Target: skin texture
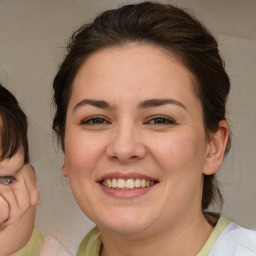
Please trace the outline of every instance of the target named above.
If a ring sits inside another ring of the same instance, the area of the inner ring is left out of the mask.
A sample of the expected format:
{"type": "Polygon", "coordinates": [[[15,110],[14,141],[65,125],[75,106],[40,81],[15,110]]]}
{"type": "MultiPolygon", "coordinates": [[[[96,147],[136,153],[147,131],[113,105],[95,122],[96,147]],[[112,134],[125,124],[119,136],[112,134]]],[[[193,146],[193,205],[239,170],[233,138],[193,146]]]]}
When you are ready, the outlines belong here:
{"type": "Polygon", "coordinates": [[[33,230],[36,210],[36,206],[38,202],[39,198],[39,191],[36,185],[35,175],[34,171],[30,165],[25,165],[19,170],[14,174],[16,181],[9,185],[0,185],[0,196],[3,200],[4,204],[0,204],[0,208],[7,212],[9,210],[8,214],[9,218],[8,221],[4,222],[0,231],[0,237],[1,245],[5,245],[0,247],[0,255],[9,255],[17,251],[23,247],[28,242],[33,230]],[[6,205],[6,202],[8,202],[8,210],[5,209],[6,205]]]}
{"type": "Polygon", "coordinates": [[[33,231],[36,209],[39,198],[39,191],[36,182],[35,172],[29,164],[24,165],[23,161],[24,157],[22,148],[11,158],[0,161],[0,177],[11,176],[15,177],[15,181],[8,185],[0,184],[0,219],[1,223],[0,238],[0,256],[6,256],[11,254],[22,248],[28,241],[33,231]]]}
{"type": "Polygon", "coordinates": [[[98,225],[103,242],[102,255],[195,255],[207,240],[213,228],[203,217],[201,209],[203,174],[212,174],[218,170],[222,161],[228,133],[226,121],[221,122],[219,130],[214,134],[207,136],[204,129],[201,103],[193,91],[193,76],[175,57],[154,46],[130,44],[119,48],[108,48],[95,53],[88,58],[78,72],[75,78],[67,112],[65,142],[65,160],[62,171],[64,175],[69,177],[73,193],[80,207],[87,216],[98,225]],[[159,182],[146,193],[132,198],[124,196],[118,198],[105,192],[99,182],[103,175],[133,177],[140,174],[148,176],[159,182]],[[164,100],[168,99],[168,103],[152,106],[144,102],[153,99],[164,100]],[[105,107],[89,103],[87,99],[107,102],[109,106],[105,107]]]}

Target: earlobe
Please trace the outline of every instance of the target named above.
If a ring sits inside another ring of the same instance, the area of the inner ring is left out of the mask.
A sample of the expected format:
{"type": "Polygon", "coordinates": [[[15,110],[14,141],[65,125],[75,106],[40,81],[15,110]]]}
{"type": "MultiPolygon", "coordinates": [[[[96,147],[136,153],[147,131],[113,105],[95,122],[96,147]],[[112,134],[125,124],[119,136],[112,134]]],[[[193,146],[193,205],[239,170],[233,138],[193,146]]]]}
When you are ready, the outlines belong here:
{"type": "Polygon", "coordinates": [[[217,172],[219,169],[222,163],[228,139],[229,132],[229,128],[227,122],[223,120],[219,122],[219,126],[218,130],[214,133],[210,135],[209,144],[209,150],[207,156],[206,162],[204,167],[203,174],[208,175],[210,175],[217,172]]]}
{"type": "Polygon", "coordinates": [[[63,176],[68,177],[68,173],[66,169],[65,160],[64,162],[61,169],[62,171],[63,176]]]}

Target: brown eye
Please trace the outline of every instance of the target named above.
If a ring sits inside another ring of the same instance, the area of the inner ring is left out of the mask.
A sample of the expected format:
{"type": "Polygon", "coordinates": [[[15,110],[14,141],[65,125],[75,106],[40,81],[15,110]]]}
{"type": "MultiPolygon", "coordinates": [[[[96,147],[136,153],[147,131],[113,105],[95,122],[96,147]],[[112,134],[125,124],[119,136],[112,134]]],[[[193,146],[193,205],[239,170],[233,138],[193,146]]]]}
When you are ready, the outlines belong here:
{"type": "Polygon", "coordinates": [[[103,117],[99,117],[95,116],[97,117],[92,117],[82,120],[81,124],[84,125],[94,125],[107,124],[110,122],[108,121],[104,118],[103,117]]]}
{"type": "Polygon", "coordinates": [[[106,121],[102,118],[93,118],[91,119],[85,123],[94,124],[101,124],[105,122],[106,121]]]}
{"type": "Polygon", "coordinates": [[[149,120],[148,122],[149,124],[164,125],[175,124],[175,122],[171,119],[166,117],[158,116],[156,117],[155,117],[149,120]]]}

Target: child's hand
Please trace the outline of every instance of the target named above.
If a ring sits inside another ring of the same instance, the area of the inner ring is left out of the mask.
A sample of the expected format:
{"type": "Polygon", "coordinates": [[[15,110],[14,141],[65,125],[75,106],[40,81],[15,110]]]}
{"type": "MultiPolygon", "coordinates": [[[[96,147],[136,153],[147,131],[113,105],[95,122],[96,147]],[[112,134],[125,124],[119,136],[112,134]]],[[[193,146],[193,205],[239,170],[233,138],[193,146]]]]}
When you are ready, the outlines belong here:
{"type": "MultiPolygon", "coordinates": [[[[35,173],[31,165],[27,164],[12,174],[10,171],[7,175],[12,175],[15,179],[9,185],[8,182],[1,182],[6,184],[0,184],[0,219],[1,223],[0,236],[0,255],[5,256],[10,255],[24,247],[29,240],[32,233],[33,232],[36,208],[39,198],[39,192],[38,188],[36,184],[36,180],[35,173]]],[[[1,170],[1,176],[3,173],[1,170]]]]}
{"type": "Polygon", "coordinates": [[[39,192],[36,184],[36,180],[34,171],[30,164],[28,164],[23,166],[20,170],[15,173],[14,179],[11,179],[12,176],[1,177],[0,180],[0,231],[8,226],[13,224],[16,221],[22,216],[23,216],[30,207],[37,205],[39,196],[39,192]]]}
{"type": "Polygon", "coordinates": [[[3,227],[2,228],[2,223],[4,223],[8,220],[9,214],[10,211],[8,202],[5,199],[5,198],[0,195],[0,231],[3,227]]]}

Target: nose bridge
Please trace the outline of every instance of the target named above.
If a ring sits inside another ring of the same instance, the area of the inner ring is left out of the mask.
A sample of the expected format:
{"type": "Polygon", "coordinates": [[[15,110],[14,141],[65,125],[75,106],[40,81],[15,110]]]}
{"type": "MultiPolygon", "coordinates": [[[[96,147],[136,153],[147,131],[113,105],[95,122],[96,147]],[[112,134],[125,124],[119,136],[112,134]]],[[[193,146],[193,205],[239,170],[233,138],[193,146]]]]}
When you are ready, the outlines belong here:
{"type": "Polygon", "coordinates": [[[127,120],[125,120],[122,122],[118,124],[111,137],[111,140],[108,146],[107,152],[109,157],[116,159],[117,159],[122,162],[124,162],[138,159],[142,159],[145,155],[146,152],[145,147],[142,140],[138,133],[138,129],[135,124],[127,120]]]}

